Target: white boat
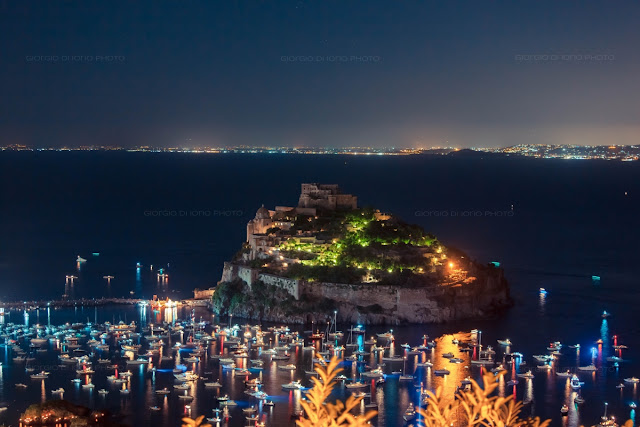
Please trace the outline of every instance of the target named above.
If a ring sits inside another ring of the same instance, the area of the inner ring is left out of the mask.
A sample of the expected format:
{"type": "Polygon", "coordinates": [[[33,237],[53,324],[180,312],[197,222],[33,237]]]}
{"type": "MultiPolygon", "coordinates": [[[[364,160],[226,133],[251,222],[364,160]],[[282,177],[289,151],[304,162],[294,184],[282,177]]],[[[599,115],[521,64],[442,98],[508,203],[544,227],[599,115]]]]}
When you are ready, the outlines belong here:
{"type": "Polygon", "coordinates": [[[278,366],[278,369],[283,370],[288,370],[292,371],[297,369],[296,365],[292,364],[286,364],[288,365],[284,365],[278,366]]]}
{"type": "Polygon", "coordinates": [[[533,379],[534,377],[533,373],[532,374],[531,370],[530,370],[525,373],[521,373],[517,374],[517,377],[529,379],[533,379]]]}
{"type": "Polygon", "coordinates": [[[65,392],[64,388],[57,388],[59,389],[52,390],[51,393],[54,394],[63,394],[65,392]]]}
{"type": "Polygon", "coordinates": [[[570,384],[573,389],[579,389],[583,383],[584,382],[580,382],[578,377],[575,375],[573,375],[571,379],[570,384]]]}
{"type": "Polygon", "coordinates": [[[629,378],[625,378],[624,381],[628,383],[636,384],[640,383],[640,379],[635,377],[631,377],[629,378]]]}
{"type": "Polygon", "coordinates": [[[167,388],[163,388],[165,389],[157,390],[155,392],[156,394],[161,395],[166,395],[170,394],[170,390],[167,389],[167,388]]]}
{"type": "Polygon", "coordinates": [[[592,364],[590,365],[578,367],[579,372],[580,371],[583,371],[592,372],[597,370],[597,367],[594,365],[592,364]]]}
{"type": "Polygon", "coordinates": [[[33,379],[47,379],[49,375],[49,372],[42,371],[40,373],[31,375],[29,376],[33,379]]]}
{"type": "Polygon", "coordinates": [[[282,388],[285,389],[290,389],[295,390],[302,389],[303,387],[300,382],[301,381],[292,381],[292,382],[285,384],[282,385],[282,388]]]}
{"type": "Polygon", "coordinates": [[[87,260],[78,255],[76,261],[76,262],[80,263],[88,261],[87,260]]]}
{"type": "Polygon", "coordinates": [[[222,387],[222,384],[216,381],[214,382],[205,382],[204,385],[205,387],[212,388],[218,388],[222,387]]]}
{"type": "Polygon", "coordinates": [[[512,343],[509,338],[508,338],[501,340],[497,340],[497,341],[500,345],[507,346],[511,346],[512,344],[512,343]]]}
{"type": "Polygon", "coordinates": [[[514,379],[512,380],[511,380],[507,382],[507,386],[513,386],[518,384],[519,383],[518,380],[514,379]]]}
{"type": "Polygon", "coordinates": [[[98,390],[98,393],[102,395],[106,395],[110,392],[109,391],[105,389],[102,389],[98,390]]]}
{"type": "Polygon", "coordinates": [[[556,372],[556,375],[559,377],[569,377],[573,376],[573,375],[570,370],[568,370],[564,372],[556,372]]]}
{"type": "Polygon", "coordinates": [[[369,385],[366,383],[358,381],[357,381],[355,382],[349,383],[345,385],[346,388],[351,389],[358,389],[365,388],[369,385]]]}
{"type": "Polygon", "coordinates": [[[84,389],[91,389],[95,388],[95,385],[92,383],[86,383],[88,384],[83,384],[82,387],[84,389]]]}

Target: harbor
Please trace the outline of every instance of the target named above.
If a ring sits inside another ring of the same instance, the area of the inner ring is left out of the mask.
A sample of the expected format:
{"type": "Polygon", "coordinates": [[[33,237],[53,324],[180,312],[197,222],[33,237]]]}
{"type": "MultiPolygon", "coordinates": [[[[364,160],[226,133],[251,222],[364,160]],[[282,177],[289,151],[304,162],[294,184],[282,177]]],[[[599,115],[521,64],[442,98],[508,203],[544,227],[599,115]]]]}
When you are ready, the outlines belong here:
{"type": "Polygon", "coordinates": [[[142,302],[134,305],[88,306],[34,309],[35,313],[18,310],[6,310],[1,328],[2,360],[0,421],[9,424],[36,425],[43,420],[24,415],[29,405],[63,399],[101,414],[120,414],[118,420],[128,424],[147,422],[175,426],[183,416],[204,416],[215,426],[265,425],[270,426],[293,425],[311,384],[315,363],[325,364],[332,356],[342,358],[342,373],[332,399],[357,395],[365,397],[359,411],[378,410],[374,425],[395,426],[415,421],[416,409],[425,404],[427,392],[442,387],[444,399],[450,399],[489,372],[497,376],[500,396],[513,395],[524,403],[523,416],[540,415],[540,405],[549,406],[554,425],[576,426],[596,422],[607,402],[609,413],[620,420],[635,418],[640,373],[629,362],[635,350],[632,340],[608,333],[609,316],[593,319],[608,331],[587,343],[568,337],[564,341],[535,342],[518,333],[505,337],[483,327],[443,333],[465,325],[441,326],[409,325],[389,328],[337,324],[332,321],[301,327],[251,323],[232,316],[219,320],[205,308],[178,304],[157,308],[142,302]]]}

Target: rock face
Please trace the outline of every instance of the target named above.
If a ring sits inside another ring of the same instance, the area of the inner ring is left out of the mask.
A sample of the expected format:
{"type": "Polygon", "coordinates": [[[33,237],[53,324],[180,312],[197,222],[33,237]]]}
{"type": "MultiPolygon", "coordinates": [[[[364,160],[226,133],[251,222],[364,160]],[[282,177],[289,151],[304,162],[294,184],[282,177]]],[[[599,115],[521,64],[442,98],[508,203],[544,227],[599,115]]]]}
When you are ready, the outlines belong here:
{"type": "MultiPolygon", "coordinates": [[[[353,284],[325,283],[299,283],[301,299],[294,298],[288,289],[278,288],[280,297],[288,298],[286,308],[278,305],[267,307],[256,307],[255,303],[234,307],[233,315],[259,320],[287,323],[304,323],[312,321],[325,321],[333,316],[333,310],[337,309],[339,321],[347,323],[371,324],[438,323],[467,318],[481,317],[510,306],[511,302],[508,283],[504,277],[502,269],[490,266],[482,266],[476,265],[473,272],[473,280],[452,284],[441,284],[425,287],[412,287],[381,285],[373,283],[353,284]],[[331,310],[313,310],[317,307],[327,306],[327,302],[331,303],[331,310]]],[[[226,264],[223,279],[229,280],[240,279],[247,283],[246,292],[250,292],[252,277],[246,270],[234,268],[231,264],[226,264]]],[[[255,274],[255,280],[260,281],[259,276],[255,274]]],[[[290,279],[282,279],[289,284],[290,279]]],[[[275,284],[266,284],[275,288],[275,284]]]]}

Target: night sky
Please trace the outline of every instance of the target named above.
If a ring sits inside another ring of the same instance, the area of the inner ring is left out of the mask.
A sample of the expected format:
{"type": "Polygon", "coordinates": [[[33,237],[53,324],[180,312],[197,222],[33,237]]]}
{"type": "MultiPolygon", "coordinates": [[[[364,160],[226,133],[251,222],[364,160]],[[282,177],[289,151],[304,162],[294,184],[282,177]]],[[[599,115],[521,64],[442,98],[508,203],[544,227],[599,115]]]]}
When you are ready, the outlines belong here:
{"type": "Polygon", "coordinates": [[[427,147],[432,146],[503,146],[523,143],[638,144],[640,103],[640,1],[567,1],[563,0],[499,1],[230,1],[30,1],[0,0],[0,145],[19,143],[37,146],[109,144],[113,145],[200,146],[246,145],[427,147]]]}

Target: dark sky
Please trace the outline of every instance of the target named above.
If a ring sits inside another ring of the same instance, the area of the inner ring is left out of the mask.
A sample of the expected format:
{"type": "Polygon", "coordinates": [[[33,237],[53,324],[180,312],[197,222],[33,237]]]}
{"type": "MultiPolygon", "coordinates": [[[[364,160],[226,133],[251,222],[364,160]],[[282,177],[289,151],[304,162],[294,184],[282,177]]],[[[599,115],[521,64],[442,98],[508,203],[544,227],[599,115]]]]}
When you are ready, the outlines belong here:
{"type": "Polygon", "coordinates": [[[638,144],[640,103],[640,1],[589,0],[349,1],[112,1],[32,1],[0,0],[0,144],[23,143],[39,146],[90,144],[189,146],[197,145],[380,146],[501,146],[521,143],[638,144]]]}

